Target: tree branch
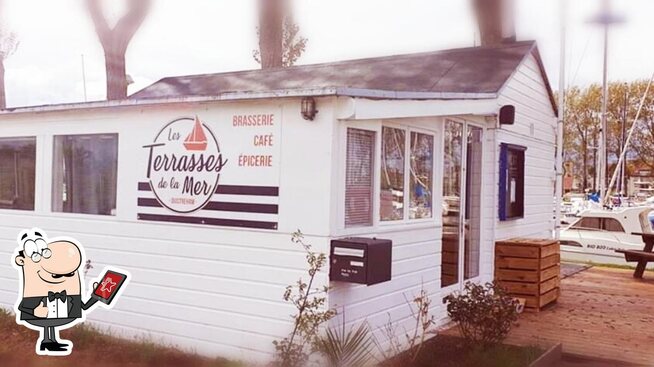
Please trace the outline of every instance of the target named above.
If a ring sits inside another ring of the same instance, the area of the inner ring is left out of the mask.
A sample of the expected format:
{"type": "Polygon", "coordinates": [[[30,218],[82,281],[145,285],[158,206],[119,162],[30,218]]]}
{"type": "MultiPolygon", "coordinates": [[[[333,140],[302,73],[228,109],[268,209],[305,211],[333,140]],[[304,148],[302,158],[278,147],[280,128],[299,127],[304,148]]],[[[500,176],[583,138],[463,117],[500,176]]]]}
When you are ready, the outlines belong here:
{"type": "Polygon", "coordinates": [[[86,3],[97,34],[104,49],[108,48],[111,42],[111,36],[112,32],[102,11],[100,0],[86,0],[86,3]]]}

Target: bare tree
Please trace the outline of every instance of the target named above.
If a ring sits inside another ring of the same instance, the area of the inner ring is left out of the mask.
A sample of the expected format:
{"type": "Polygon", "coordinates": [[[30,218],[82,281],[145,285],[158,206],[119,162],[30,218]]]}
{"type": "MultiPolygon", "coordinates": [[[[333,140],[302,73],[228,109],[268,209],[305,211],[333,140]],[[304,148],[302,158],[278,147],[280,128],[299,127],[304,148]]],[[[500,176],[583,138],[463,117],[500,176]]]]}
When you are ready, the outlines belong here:
{"type": "Polygon", "coordinates": [[[127,96],[128,80],[127,80],[125,55],[130,42],[144,20],[149,10],[151,4],[151,0],[127,0],[127,12],[119,19],[114,27],[110,27],[107,18],[103,13],[102,8],[101,0],[86,0],[96,31],[103,48],[105,56],[105,61],[107,85],[107,99],[112,100],[125,99],[127,96]]]}
{"type": "Polygon", "coordinates": [[[5,76],[5,60],[15,52],[19,44],[16,34],[8,29],[4,20],[0,26],[0,109],[6,109],[5,76]]]}
{"type": "Polygon", "coordinates": [[[516,37],[514,25],[513,6],[513,0],[472,0],[474,10],[476,15],[480,33],[481,43],[482,46],[488,46],[497,45],[502,43],[515,41],[516,37]]]}
{"type": "Polygon", "coordinates": [[[263,69],[285,67],[293,66],[306,49],[307,40],[299,35],[299,27],[294,21],[291,14],[289,0],[259,0],[259,49],[254,51],[253,55],[256,61],[261,64],[263,69]]]}

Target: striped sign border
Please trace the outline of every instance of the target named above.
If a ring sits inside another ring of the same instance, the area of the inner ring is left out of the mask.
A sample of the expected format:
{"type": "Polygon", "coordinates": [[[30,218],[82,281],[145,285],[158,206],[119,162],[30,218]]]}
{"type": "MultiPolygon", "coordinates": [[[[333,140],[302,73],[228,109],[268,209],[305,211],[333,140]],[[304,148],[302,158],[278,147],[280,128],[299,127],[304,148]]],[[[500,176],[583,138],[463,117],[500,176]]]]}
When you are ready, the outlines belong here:
{"type": "MultiPolygon", "coordinates": [[[[218,226],[264,229],[275,230],[279,227],[277,222],[234,219],[215,218],[190,216],[137,213],[138,220],[163,222],[170,222],[190,224],[198,224],[218,226]]],[[[214,201],[210,201],[202,210],[235,212],[265,214],[278,214],[278,204],[238,203],[214,201]]],[[[279,187],[259,186],[218,185],[215,194],[276,197],[279,195],[279,187]]],[[[164,208],[157,199],[151,198],[142,198],[138,197],[138,208],[164,208]]],[[[152,190],[149,182],[138,182],[138,192],[151,192],[152,190]]]]}

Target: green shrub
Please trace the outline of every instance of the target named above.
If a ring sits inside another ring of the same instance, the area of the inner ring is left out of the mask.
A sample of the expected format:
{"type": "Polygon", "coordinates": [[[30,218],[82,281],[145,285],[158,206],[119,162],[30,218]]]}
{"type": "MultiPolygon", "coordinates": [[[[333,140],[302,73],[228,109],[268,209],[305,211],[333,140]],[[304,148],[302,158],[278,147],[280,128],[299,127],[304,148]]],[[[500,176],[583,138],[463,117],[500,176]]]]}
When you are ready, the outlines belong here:
{"type": "Polygon", "coordinates": [[[484,286],[469,282],[462,293],[452,294],[446,298],[448,315],[453,321],[457,322],[462,336],[471,347],[487,348],[502,342],[506,337],[518,317],[517,307],[518,301],[507,295],[503,289],[493,283],[488,283],[484,286]]]}

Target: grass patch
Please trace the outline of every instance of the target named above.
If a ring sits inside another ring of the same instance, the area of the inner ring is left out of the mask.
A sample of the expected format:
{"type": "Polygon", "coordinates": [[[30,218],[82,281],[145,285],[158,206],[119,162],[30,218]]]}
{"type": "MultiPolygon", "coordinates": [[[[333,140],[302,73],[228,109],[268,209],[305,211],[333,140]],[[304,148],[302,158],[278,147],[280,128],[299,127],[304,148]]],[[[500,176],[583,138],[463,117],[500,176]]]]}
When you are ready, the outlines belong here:
{"type": "Polygon", "coordinates": [[[152,367],[156,366],[239,367],[244,367],[245,364],[220,358],[206,358],[193,353],[181,351],[173,346],[162,345],[154,339],[145,337],[135,340],[126,340],[101,332],[98,328],[85,324],[81,324],[61,332],[61,337],[74,342],[74,348],[72,354],[64,358],[54,358],[37,356],[34,351],[35,344],[39,336],[38,332],[16,324],[14,314],[0,307],[0,329],[5,337],[5,342],[0,345],[0,358],[3,362],[1,366],[52,367],[85,366],[102,367],[152,367]]]}

